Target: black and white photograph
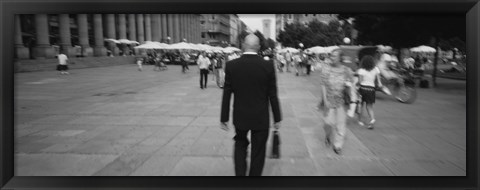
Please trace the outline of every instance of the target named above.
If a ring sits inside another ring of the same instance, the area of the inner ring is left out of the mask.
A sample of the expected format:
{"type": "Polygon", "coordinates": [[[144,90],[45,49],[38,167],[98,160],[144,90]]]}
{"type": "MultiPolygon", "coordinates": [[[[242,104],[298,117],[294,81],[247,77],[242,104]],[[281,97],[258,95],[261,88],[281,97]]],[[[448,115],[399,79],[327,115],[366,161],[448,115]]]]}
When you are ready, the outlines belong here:
{"type": "Polygon", "coordinates": [[[14,24],[14,156],[14,176],[467,176],[467,67],[466,23],[465,14],[345,14],[146,14],[124,12],[112,14],[16,14],[14,24]]]}

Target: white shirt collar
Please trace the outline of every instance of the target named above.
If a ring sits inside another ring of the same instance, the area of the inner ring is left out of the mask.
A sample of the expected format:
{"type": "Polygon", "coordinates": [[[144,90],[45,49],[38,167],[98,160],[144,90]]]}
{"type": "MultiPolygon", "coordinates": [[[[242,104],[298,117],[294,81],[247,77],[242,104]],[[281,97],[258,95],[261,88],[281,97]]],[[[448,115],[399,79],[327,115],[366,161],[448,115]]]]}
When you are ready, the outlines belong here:
{"type": "Polygon", "coordinates": [[[242,54],[247,55],[257,55],[257,53],[255,52],[245,52],[242,54]]]}

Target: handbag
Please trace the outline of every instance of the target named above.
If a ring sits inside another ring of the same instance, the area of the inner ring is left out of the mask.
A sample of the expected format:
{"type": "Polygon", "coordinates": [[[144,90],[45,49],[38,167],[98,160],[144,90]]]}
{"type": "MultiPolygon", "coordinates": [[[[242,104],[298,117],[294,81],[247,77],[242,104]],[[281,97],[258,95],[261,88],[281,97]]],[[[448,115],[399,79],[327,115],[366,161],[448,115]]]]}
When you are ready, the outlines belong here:
{"type": "Polygon", "coordinates": [[[280,139],[278,130],[274,130],[273,134],[272,143],[272,149],[271,158],[274,159],[279,159],[280,157],[280,139]]]}
{"type": "Polygon", "coordinates": [[[346,86],[345,87],[343,91],[344,104],[347,105],[349,105],[351,102],[351,100],[350,87],[346,86]]]}

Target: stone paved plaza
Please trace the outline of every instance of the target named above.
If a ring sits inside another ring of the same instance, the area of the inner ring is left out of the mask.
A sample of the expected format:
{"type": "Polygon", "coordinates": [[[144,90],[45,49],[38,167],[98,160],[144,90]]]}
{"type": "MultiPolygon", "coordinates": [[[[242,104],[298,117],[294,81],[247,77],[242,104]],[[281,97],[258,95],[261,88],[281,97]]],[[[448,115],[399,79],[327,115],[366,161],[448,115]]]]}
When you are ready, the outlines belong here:
{"type": "MultiPolygon", "coordinates": [[[[222,92],[209,78],[208,89],[199,89],[199,76],[197,66],[191,66],[188,73],[182,74],[179,66],[170,66],[168,71],[154,72],[152,66],[145,66],[143,73],[138,71],[134,64],[107,67],[70,70],[72,75],[61,75],[53,71],[15,74],[15,176],[233,176],[233,130],[226,132],[219,128],[220,107],[222,92]]],[[[400,103],[382,94],[377,94],[377,101],[374,107],[377,120],[376,128],[372,131],[360,126],[353,121],[349,121],[343,155],[337,155],[324,145],[323,117],[315,108],[319,95],[319,77],[316,72],[307,77],[296,77],[291,73],[278,73],[279,94],[284,118],[281,130],[281,159],[267,159],[263,174],[267,176],[466,176],[466,95],[465,82],[438,78],[439,88],[418,89],[418,100],[410,105],[400,103]]]]}

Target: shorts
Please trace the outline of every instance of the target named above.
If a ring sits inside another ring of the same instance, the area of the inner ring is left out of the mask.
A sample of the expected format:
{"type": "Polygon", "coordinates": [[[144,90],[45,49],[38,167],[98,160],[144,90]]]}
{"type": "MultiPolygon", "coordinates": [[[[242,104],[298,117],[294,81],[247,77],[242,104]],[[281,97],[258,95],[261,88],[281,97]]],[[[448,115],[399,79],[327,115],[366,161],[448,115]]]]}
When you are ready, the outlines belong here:
{"type": "Polygon", "coordinates": [[[375,103],[376,95],[376,91],[375,87],[369,86],[365,86],[361,85],[359,89],[359,92],[362,98],[361,97],[362,102],[364,102],[368,104],[372,104],[375,103]]]}
{"type": "Polygon", "coordinates": [[[68,66],[66,65],[57,65],[57,71],[67,71],[68,70],[68,66]]]}

